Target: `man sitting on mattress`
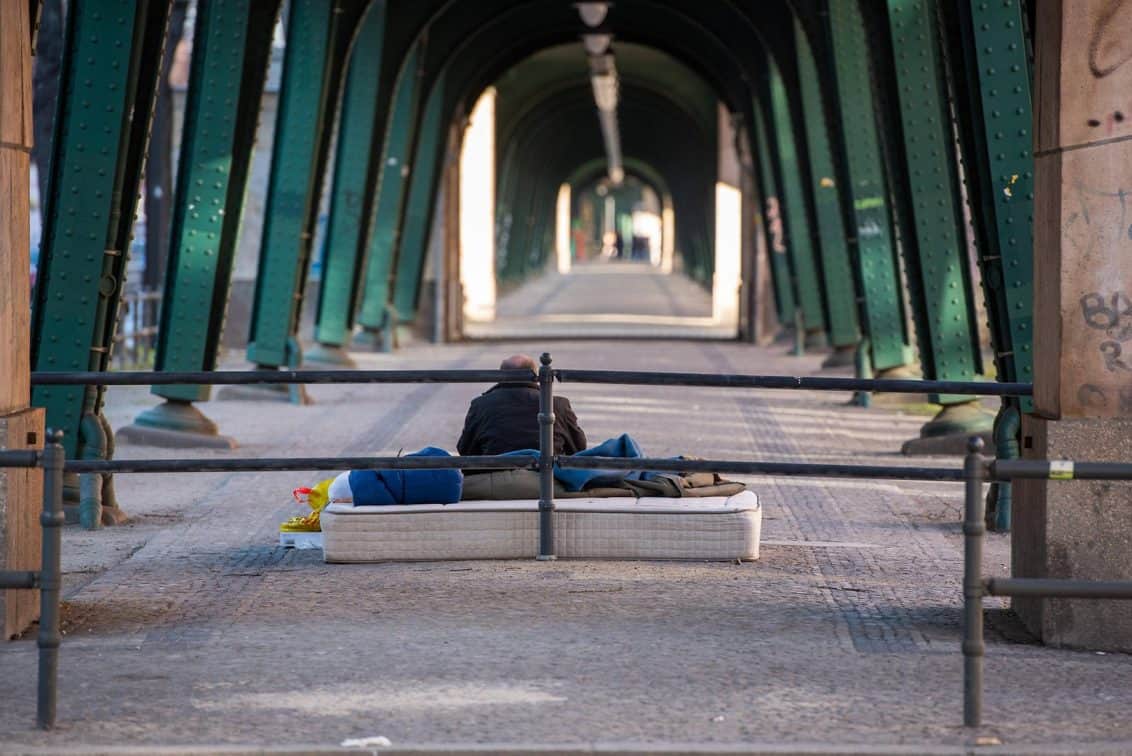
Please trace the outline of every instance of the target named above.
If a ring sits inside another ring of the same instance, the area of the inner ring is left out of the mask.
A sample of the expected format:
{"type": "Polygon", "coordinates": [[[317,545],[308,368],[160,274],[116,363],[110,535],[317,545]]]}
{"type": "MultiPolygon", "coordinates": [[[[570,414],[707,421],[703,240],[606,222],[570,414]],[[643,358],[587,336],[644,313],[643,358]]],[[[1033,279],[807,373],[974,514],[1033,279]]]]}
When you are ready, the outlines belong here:
{"type": "MultiPolygon", "coordinates": [[[[456,448],[462,456],[495,455],[525,449],[536,449],[539,444],[539,386],[532,382],[501,382],[472,401],[456,448]]],[[[586,448],[586,438],[567,398],[555,395],[553,405],[555,420],[553,432],[555,454],[573,454],[586,448]]],[[[537,373],[538,367],[534,359],[525,355],[514,355],[503,360],[499,368],[503,370],[516,370],[527,369],[537,373]]]]}

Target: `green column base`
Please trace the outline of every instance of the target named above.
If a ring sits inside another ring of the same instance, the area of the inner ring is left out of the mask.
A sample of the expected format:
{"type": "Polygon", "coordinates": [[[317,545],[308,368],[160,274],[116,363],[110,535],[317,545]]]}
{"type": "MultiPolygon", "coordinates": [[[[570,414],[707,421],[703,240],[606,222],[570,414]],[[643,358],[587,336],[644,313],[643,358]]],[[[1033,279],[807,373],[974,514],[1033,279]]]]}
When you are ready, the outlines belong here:
{"type": "MultiPolygon", "coordinates": [[[[927,393],[890,393],[878,392],[873,394],[874,403],[878,406],[892,407],[903,406],[907,412],[910,408],[906,405],[919,405],[923,407],[923,414],[935,414],[938,410],[939,405],[933,404],[927,393]]],[[[924,378],[914,366],[906,365],[901,365],[884,369],[877,372],[875,377],[879,379],[904,380],[920,380],[924,378]]]]}
{"type": "Polygon", "coordinates": [[[207,448],[234,449],[238,443],[232,438],[219,434],[219,427],[190,402],[170,399],[140,413],[132,424],[119,429],[116,435],[118,440],[137,444],[173,448],[207,448]]]}
{"type": "Polygon", "coordinates": [[[303,384],[249,384],[225,386],[217,394],[217,400],[271,401],[278,402],[288,402],[300,405],[308,405],[314,403],[303,384]]]}
{"type": "Polygon", "coordinates": [[[311,348],[304,350],[303,357],[304,362],[309,362],[344,366],[354,368],[356,364],[344,347],[316,342],[311,348]]]}
{"type": "Polygon", "coordinates": [[[816,350],[826,348],[828,344],[825,332],[820,329],[807,329],[805,333],[804,342],[805,348],[809,350],[816,350]]]}
{"type": "Polygon", "coordinates": [[[880,378],[898,380],[915,380],[922,379],[922,374],[915,367],[908,365],[900,365],[881,370],[876,373],[876,378],[880,378]]]}
{"type": "Polygon", "coordinates": [[[392,328],[374,328],[364,327],[354,336],[353,343],[356,347],[370,351],[386,353],[392,352],[397,346],[395,333],[392,328]]]}
{"type": "Polygon", "coordinates": [[[987,411],[976,398],[972,401],[944,406],[935,417],[921,428],[920,437],[905,442],[901,450],[904,455],[965,454],[967,440],[972,436],[980,436],[988,447],[993,441],[993,429],[995,413],[987,411]]]}
{"type": "Polygon", "coordinates": [[[851,366],[855,365],[857,346],[853,345],[835,347],[832,351],[821,364],[821,368],[833,368],[851,366]]]}

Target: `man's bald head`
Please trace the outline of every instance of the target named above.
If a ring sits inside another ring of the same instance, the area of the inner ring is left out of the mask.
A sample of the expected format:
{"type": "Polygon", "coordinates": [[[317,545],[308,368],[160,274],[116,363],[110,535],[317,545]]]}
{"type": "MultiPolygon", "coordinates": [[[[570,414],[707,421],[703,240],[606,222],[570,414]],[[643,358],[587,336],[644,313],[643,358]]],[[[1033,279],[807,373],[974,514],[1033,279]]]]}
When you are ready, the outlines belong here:
{"type": "Polygon", "coordinates": [[[527,369],[533,372],[538,372],[538,366],[535,360],[530,356],[519,354],[515,354],[503,360],[500,366],[500,370],[516,370],[527,369]]]}

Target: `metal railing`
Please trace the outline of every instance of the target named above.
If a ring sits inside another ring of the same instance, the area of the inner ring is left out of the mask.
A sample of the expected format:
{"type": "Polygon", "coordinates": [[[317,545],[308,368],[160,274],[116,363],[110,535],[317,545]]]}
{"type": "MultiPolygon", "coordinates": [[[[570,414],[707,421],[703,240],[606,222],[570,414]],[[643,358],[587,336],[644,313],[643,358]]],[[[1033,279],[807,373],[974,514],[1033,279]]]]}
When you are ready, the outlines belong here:
{"type": "MultiPolygon", "coordinates": [[[[962,468],[889,465],[860,465],[763,461],[555,456],[553,449],[553,382],[802,390],[1021,396],[1032,395],[1032,384],[685,373],[554,369],[549,354],[543,354],[538,374],[525,370],[385,370],[133,372],[32,373],[32,385],[157,385],[161,384],[464,383],[521,382],[538,384],[540,395],[538,456],[271,458],[96,460],[59,460],[48,477],[61,481],[62,470],[78,473],[130,473],[335,470],[348,469],[536,469],[540,476],[538,561],[554,560],[554,468],[689,472],[707,471],[736,474],[965,482],[964,555],[964,725],[974,727],[981,723],[984,654],[982,598],[988,595],[1091,598],[1132,598],[1132,581],[1090,581],[1013,578],[982,578],[982,553],[985,531],[982,485],[985,480],[1008,481],[1019,478],[1132,480],[1132,464],[1116,463],[983,459],[981,439],[972,439],[962,468]]],[[[54,681],[58,588],[44,602],[54,602],[55,637],[41,629],[41,702],[45,700],[43,685],[50,684],[50,709],[41,708],[40,727],[51,727],[54,720],[54,681]],[[52,655],[45,668],[44,653],[52,655]]],[[[49,503],[45,492],[45,512],[61,512],[57,502],[49,503]]],[[[53,498],[60,497],[61,483],[51,488],[53,498]]],[[[58,575],[58,555],[56,550],[54,574],[58,575]]],[[[48,575],[46,548],[43,575],[48,575]]]]}
{"type": "MultiPolygon", "coordinates": [[[[41,568],[36,571],[0,571],[0,590],[38,589],[40,593],[40,614],[37,638],[38,655],[37,710],[37,725],[45,730],[53,727],[56,715],[58,654],[61,641],[60,616],[60,596],[62,579],[61,558],[62,549],[61,534],[64,518],[62,493],[64,452],[61,442],[61,434],[49,431],[43,451],[0,451],[0,468],[29,468],[40,467],[44,470],[43,489],[43,510],[39,518],[43,534],[41,552],[41,568]]],[[[9,512],[14,503],[9,502],[9,512]]]]}

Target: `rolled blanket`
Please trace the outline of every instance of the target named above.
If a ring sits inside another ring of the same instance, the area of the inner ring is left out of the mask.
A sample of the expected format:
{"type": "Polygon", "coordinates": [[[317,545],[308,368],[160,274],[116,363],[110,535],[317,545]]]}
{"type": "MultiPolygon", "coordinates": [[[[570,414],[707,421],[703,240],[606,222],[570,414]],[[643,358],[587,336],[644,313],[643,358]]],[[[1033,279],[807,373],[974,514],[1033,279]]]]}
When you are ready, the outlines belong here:
{"type": "MultiPolygon", "coordinates": [[[[339,476],[331,487],[330,496],[333,501],[346,500],[346,487],[353,506],[383,506],[434,503],[445,504],[460,501],[463,484],[463,472],[458,469],[380,470],[353,470],[339,476]]],[[[406,456],[451,456],[447,451],[434,447],[426,447],[420,451],[406,456]]]]}

